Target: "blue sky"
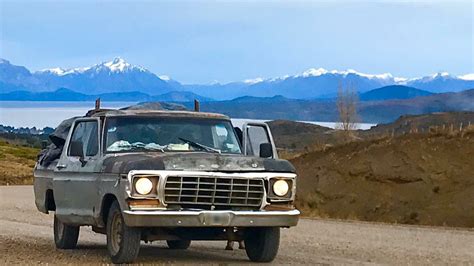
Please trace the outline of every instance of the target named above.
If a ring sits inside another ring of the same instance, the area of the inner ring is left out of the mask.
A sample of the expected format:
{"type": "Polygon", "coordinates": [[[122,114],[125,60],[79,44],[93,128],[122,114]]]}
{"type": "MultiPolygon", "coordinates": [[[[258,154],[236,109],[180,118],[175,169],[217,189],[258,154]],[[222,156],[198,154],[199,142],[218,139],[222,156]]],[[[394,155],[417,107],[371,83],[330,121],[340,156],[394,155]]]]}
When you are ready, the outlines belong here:
{"type": "Polygon", "coordinates": [[[192,83],[226,82],[259,77],[274,77],[299,73],[311,67],[344,70],[349,68],[366,73],[380,73],[389,72],[396,76],[413,77],[444,71],[457,75],[474,72],[474,9],[472,1],[323,1],[263,1],[256,3],[248,1],[175,1],[171,2],[141,1],[0,1],[0,57],[33,70],[54,67],[79,67],[109,60],[116,56],[121,56],[131,63],[141,65],[155,73],[168,75],[181,82],[192,83]]]}

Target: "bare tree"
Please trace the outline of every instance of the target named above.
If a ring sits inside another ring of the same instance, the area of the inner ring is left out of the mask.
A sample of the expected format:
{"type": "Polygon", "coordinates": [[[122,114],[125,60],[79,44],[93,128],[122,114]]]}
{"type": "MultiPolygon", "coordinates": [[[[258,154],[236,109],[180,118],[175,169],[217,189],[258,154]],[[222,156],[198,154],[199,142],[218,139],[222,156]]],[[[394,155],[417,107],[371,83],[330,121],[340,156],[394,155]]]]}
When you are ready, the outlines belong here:
{"type": "Polygon", "coordinates": [[[336,102],[339,115],[339,123],[340,121],[339,127],[348,135],[352,135],[351,131],[357,129],[358,125],[359,118],[357,113],[358,97],[355,87],[351,84],[344,86],[340,82],[338,89],[337,102],[336,102]]]}

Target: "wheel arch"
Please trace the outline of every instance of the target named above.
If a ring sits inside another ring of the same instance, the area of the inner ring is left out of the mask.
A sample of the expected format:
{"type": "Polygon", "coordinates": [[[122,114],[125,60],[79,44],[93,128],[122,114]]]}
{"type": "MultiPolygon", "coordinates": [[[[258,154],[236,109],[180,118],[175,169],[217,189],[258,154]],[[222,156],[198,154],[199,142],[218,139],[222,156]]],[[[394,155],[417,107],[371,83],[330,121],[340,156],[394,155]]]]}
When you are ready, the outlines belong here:
{"type": "Polygon", "coordinates": [[[102,200],[100,215],[100,220],[103,224],[104,228],[107,223],[107,219],[110,208],[115,200],[116,201],[118,202],[117,197],[113,194],[112,194],[108,193],[110,194],[105,194],[102,200]]]}

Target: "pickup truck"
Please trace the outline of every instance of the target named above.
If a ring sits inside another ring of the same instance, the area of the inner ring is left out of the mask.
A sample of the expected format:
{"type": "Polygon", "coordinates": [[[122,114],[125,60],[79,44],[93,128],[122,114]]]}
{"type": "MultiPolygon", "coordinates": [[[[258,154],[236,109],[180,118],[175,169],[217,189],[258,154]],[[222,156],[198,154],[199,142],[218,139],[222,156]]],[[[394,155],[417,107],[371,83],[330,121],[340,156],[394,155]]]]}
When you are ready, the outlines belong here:
{"type": "Polygon", "coordinates": [[[72,249],[76,248],[80,226],[91,226],[94,232],[106,234],[108,252],[113,263],[131,263],[137,258],[141,241],[165,240],[170,249],[187,249],[192,240],[214,240],[243,241],[249,260],[257,262],[269,262],[275,258],[279,247],[280,229],[297,225],[300,212],[294,206],[296,183],[295,169],[288,161],[279,159],[269,127],[263,123],[245,123],[240,127],[234,127],[229,117],[220,114],[186,111],[111,110],[97,109],[89,112],[86,116],[69,119],[56,129],[62,130],[64,137],[50,136],[53,143],[40,155],[34,171],[34,190],[37,209],[43,213],[54,212],[54,241],[57,249],[72,249]]]}

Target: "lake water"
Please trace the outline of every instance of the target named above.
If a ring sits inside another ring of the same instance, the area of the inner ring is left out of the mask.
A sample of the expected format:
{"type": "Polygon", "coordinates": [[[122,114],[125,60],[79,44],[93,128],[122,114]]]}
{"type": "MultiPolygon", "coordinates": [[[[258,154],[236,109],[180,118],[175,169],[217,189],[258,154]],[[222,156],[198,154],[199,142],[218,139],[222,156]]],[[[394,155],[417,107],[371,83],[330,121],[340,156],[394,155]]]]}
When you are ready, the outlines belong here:
{"type": "MultiPolygon", "coordinates": [[[[14,101],[0,101],[0,124],[17,127],[33,127],[42,128],[47,126],[55,128],[61,121],[74,116],[82,116],[89,110],[94,108],[95,102],[34,102],[26,101],[22,102],[14,101]]],[[[102,102],[101,105],[104,108],[120,108],[136,104],[135,102],[102,102]]],[[[304,121],[300,121],[332,128],[337,127],[338,123],[332,122],[304,121]]],[[[269,120],[251,119],[246,119],[232,118],[234,125],[238,126],[249,120],[264,122],[269,120]]],[[[368,129],[376,124],[360,123],[359,126],[360,129],[368,129]]]]}
{"type": "MultiPolygon", "coordinates": [[[[55,128],[62,121],[68,118],[76,116],[82,116],[86,114],[88,110],[93,109],[96,103],[92,102],[40,102],[20,101],[0,101],[0,124],[18,127],[33,127],[42,128],[47,126],[55,128]]],[[[104,102],[100,104],[104,108],[119,108],[136,104],[132,102],[104,102]]]]}

